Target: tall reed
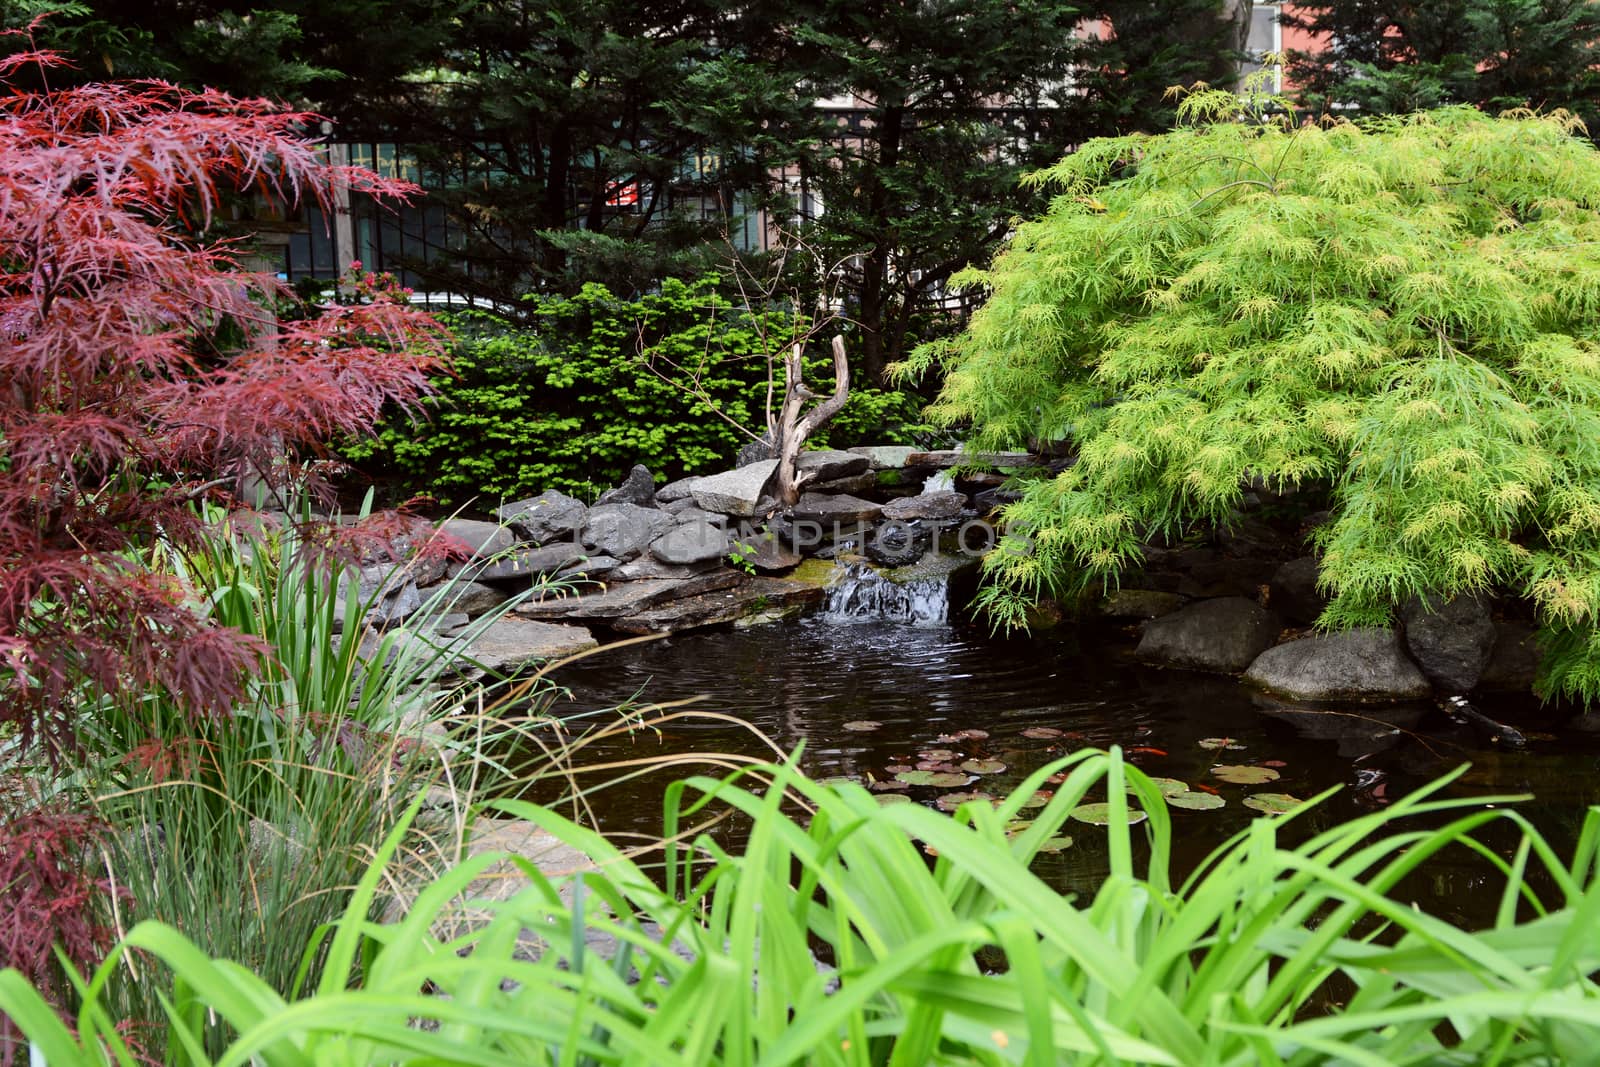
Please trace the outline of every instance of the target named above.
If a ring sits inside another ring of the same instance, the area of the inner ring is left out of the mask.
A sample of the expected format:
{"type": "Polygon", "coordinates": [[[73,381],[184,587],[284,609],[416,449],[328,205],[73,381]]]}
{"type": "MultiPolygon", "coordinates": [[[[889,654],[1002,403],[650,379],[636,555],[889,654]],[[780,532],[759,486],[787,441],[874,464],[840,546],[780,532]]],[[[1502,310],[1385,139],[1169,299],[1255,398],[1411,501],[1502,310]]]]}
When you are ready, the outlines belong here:
{"type": "MultiPolygon", "coordinates": [[[[448,586],[401,629],[379,630],[366,622],[385,590],[361,593],[357,572],[293,526],[275,533],[241,532],[223,520],[195,552],[167,551],[161,563],[192,590],[196,607],[217,623],[257,638],[267,653],[242,702],[227,715],[198,721],[157,693],[137,703],[105,701],[84,718],[84,757],[77,776],[102,820],[116,829],[99,857],[109,878],[129,895],[112,918],[123,929],[153,918],[181,931],[208,954],[247,966],[273,989],[292,996],[316,930],[346,912],[350,893],[412,796],[428,788],[450,763],[449,743],[428,725],[469,698],[458,682],[463,650],[495,616],[484,616],[464,635],[449,640],[433,634],[432,623],[450,607],[448,586]]],[[[164,963],[130,953],[108,975],[104,995],[108,1011],[132,1024],[148,1050],[166,1046],[162,989],[171,985],[164,963]]],[[[193,1038],[216,1052],[228,1041],[226,1026],[208,1025],[193,1038]]]]}

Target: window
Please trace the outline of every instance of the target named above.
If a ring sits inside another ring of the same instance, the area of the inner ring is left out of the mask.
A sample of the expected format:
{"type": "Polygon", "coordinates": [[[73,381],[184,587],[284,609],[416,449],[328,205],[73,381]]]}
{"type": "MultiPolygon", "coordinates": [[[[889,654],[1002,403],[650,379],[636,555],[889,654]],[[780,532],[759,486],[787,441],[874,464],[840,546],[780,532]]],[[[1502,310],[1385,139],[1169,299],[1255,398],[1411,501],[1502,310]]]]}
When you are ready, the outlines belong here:
{"type": "MultiPolygon", "coordinates": [[[[1241,77],[1254,73],[1262,69],[1262,59],[1266,54],[1282,52],[1282,27],[1280,21],[1281,4],[1264,4],[1258,3],[1253,6],[1246,44],[1247,55],[1240,68],[1241,77]]],[[[1268,87],[1273,93],[1282,92],[1282,70],[1275,71],[1268,87]]]]}

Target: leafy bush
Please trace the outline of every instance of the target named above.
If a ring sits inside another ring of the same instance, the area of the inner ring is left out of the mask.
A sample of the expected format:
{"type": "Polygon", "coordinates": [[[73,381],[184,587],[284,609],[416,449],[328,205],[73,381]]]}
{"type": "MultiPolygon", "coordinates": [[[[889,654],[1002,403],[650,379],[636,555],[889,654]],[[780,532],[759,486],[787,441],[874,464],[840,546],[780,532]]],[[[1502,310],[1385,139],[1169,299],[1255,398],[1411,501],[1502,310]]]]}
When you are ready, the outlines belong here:
{"type": "MultiPolygon", "coordinates": [[[[373,470],[398,470],[409,488],[456,501],[472,496],[509,497],[552,488],[589,496],[620,482],[635,462],[671,478],[728,466],[748,437],[728,421],[757,433],[765,428],[769,345],[781,346],[794,326],[784,309],[756,313],[736,306],[719,294],[715,277],[691,283],[667,279],[658,291],[629,301],[591,283],[573,297],[529,297],[538,325],[529,330],[482,315],[458,314],[453,321],[460,339],[454,363],[455,377],[437,379],[438,396],[427,403],[431,421],[390,420],[375,445],[351,446],[345,454],[373,470]]],[[[814,443],[905,440],[915,427],[918,401],[901,393],[857,386],[846,408],[814,443]]],[[[826,357],[819,357],[812,369],[817,380],[832,380],[826,357]]],[[[781,362],[776,396],[781,401],[781,362]]]]}
{"type": "Polygon", "coordinates": [[[931,415],[944,423],[970,422],[979,447],[1070,441],[1078,462],[1059,478],[1033,483],[1007,514],[1014,536],[991,558],[989,603],[1003,623],[1020,620],[1026,600],[1077,581],[1108,582],[1139,562],[1146,539],[1230,522],[1252,477],[1280,487],[1332,485],[1333,520],[1320,529],[1321,583],[1334,597],[1319,623],[1327,629],[1388,624],[1394,607],[1414,595],[1510,591],[1536,603],[1550,650],[1544,692],[1600,697],[1600,213],[1600,157],[1563,114],[1489,117],[1461,108],[1380,121],[1319,127],[1240,116],[1234,96],[1204,91],[1184,101],[1189,126],[1165,135],[1096,140],[1039,177],[1060,191],[1047,216],[1024,225],[990,270],[967,277],[991,292],[966,333],[946,346],[922,349],[910,371],[944,362],[951,372],[931,415]]]}
{"type": "MultiPolygon", "coordinates": [[[[1382,810],[1285,845],[1279,833],[1303,812],[1259,819],[1213,853],[1180,885],[1171,870],[1172,823],[1156,783],[1112,754],[1082,752],[1041,769],[1001,803],[969,802],[951,818],[915,804],[884,805],[864,788],[809,783],[787,766],[758,767],[725,780],[690,778],[668,794],[668,841],[689,819],[726,805],[753,818],[748,845],[733,855],[706,838],[667,847],[664,885],[599,836],[531,804],[505,805],[587,853],[596,870],[555,880],[517,858],[532,887],[488,908],[491,919],[443,941],[475,879],[503,857],[479,856],[428,886],[404,920],[387,926],[364,921],[398,835],[377,858],[326,946],[328,964],[317,986],[293,1004],[246,970],[207,957],[169,926],[141,923],[123,943],[172,967],[171,1024],[178,1046],[209,1010],[235,1028],[227,1062],[627,1064],[1213,1064],[1589,1062],[1600,1023],[1600,988],[1588,976],[1600,966],[1600,811],[1590,812],[1569,864],[1498,798],[1438,799],[1453,774],[1382,810]],[[1502,877],[1493,928],[1472,934],[1389,897],[1401,880],[1443,849],[1469,849],[1502,877]],[[1094,896],[1076,904],[1027,869],[1088,793],[1109,798],[1108,873],[1094,896]],[[1521,833],[1509,861],[1472,837],[1493,823],[1521,833]],[[1055,772],[1065,780],[1029,824],[1009,825],[1055,772]],[[1134,807],[1149,813],[1140,849],[1128,824],[1134,807]]],[[[0,975],[0,1009],[12,1015],[55,1067],[109,1063],[120,1042],[94,995],[111,962],[94,979],[74,1037],[15,972],[0,975]]]]}

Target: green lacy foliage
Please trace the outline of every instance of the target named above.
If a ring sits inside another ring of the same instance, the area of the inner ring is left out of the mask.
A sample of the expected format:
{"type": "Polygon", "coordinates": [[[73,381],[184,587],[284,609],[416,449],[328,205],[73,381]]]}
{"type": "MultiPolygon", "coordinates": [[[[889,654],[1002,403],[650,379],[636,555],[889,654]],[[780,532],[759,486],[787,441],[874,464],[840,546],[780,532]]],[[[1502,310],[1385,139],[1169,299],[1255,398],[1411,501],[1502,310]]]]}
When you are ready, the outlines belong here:
{"type": "Polygon", "coordinates": [[[1139,562],[1145,539],[1228,522],[1252,476],[1283,486],[1331,484],[1335,519],[1320,530],[1321,581],[1334,598],[1320,621],[1326,629],[1388,624],[1394,605],[1414,594],[1500,590],[1530,597],[1542,616],[1549,656],[1544,692],[1600,697],[1600,268],[1600,157],[1565,115],[1488,118],[1467,107],[1327,128],[1235,118],[1238,100],[1206,92],[1184,101],[1191,124],[1170,134],[1097,140],[1038,177],[1060,190],[1047,216],[1024,225],[990,270],[972,277],[992,294],[961,338],[919,351],[911,371],[944,362],[951,372],[932,416],[943,423],[971,420],[976,448],[1071,440],[1079,461],[1056,479],[1033,484],[1008,514],[1014,536],[989,563],[997,621],[1014,624],[1026,599],[1079,581],[1110,582],[1139,562]]]}
{"type": "MultiPolygon", "coordinates": [[[[590,497],[622,480],[635,462],[669,478],[730,466],[748,437],[711,409],[758,433],[765,426],[769,347],[789,338],[794,324],[784,309],[752,314],[719,296],[713,277],[692,284],[674,280],[635,300],[619,299],[603,286],[589,283],[576,296],[535,299],[536,326],[525,330],[482,315],[459,315],[454,322],[461,340],[454,362],[456,377],[438,380],[429,423],[389,422],[375,446],[353,448],[346,455],[372,469],[388,467],[415,488],[446,499],[511,497],[553,488],[590,497]]],[[[904,442],[916,429],[918,399],[908,393],[855,387],[845,408],[811,443],[904,442]]],[[[808,360],[807,380],[820,390],[833,379],[827,356],[808,360]]],[[[781,365],[775,367],[774,406],[782,399],[781,365]]]]}

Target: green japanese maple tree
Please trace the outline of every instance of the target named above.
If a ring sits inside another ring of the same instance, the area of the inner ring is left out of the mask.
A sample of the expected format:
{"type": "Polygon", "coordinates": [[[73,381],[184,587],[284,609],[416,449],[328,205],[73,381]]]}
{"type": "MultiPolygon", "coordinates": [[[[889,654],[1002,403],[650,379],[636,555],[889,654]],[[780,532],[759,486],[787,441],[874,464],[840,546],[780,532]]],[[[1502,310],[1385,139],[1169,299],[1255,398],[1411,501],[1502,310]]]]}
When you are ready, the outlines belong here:
{"type": "Polygon", "coordinates": [[[1183,102],[1184,127],[1168,134],[1096,140],[1034,179],[1057,192],[1049,214],[1023,225],[989,270],[964,278],[989,289],[988,301],[961,337],[919,350],[907,371],[943,362],[950,374],[932,414],[946,423],[969,423],[977,448],[1057,442],[1076,451],[1076,464],[1055,478],[1033,483],[1007,513],[1011,534],[988,562],[988,605],[1002,624],[1018,624],[1028,600],[1082,582],[1112,582],[1139,563],[1147,538],[1229,523],[1251,478],[1289,487],[1316,482],[1331,487],[1334,518],[1318,531],[1322,582],[1333,598],[1320,622],[1327,629],[1384,624],[1408,596],[1497,590],[1530,597],[1544,622],[1545,692],[1600,697],[1600,214],[1600,157],[1567,115],[1488,117],[1468,107],[1322,127],[1262,118],[1226,92],[1199,92],[1183,102]]]}

